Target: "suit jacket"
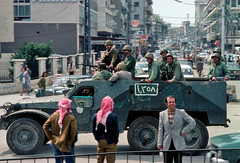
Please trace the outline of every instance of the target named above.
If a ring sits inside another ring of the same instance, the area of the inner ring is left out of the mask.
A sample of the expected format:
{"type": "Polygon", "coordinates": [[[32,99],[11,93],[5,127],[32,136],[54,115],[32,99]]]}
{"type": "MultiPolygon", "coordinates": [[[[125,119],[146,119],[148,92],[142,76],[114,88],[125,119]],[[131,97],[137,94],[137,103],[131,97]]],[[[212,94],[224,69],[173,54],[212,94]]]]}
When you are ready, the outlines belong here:
{"type": "Polygon", "coordinates": [[[172,139],[174,144],[176,150],[181,150],[185,148],[186,146],[185,142],[184,137],[180,135],[181,130],[185,135],[189,133],[194,127],[196,124],[195,120],[185,112],[185,110],[176,108],[175,111],[174,122],[170,126],[168,115],[168,109],[165,110],[159,113],[160,114],[159,119],[158,139],[158,146],[162,145],[163,146],[163,150],[169,150],[170,144],[172,139]]]}

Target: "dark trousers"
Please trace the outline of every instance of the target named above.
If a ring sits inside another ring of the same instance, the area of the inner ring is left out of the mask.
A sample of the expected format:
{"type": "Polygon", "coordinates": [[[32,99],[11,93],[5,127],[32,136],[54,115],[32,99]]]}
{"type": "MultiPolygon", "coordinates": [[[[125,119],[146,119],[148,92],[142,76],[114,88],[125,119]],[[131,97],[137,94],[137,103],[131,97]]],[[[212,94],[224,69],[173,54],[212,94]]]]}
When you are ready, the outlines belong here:
{"type": "MultiPolygon", "coordinates": [[[[74,155],[74,144],[71,145],[71,147],[70,152],[61,152],[55,144],[53,144],[54,155],[56,156],[65,155],[74,155]]],[[[61,157],[55,158],[55,162],[58,163],[63,163],[63,161],[64,159],[66,163],[75,163],[75,157],[71,156],[70,157],[66,157],[62,158],[61,157]]]]}
{"type": "MultiPolygon", "coordinates": [[[[164,154],[164,163],[173,163],[173,159],[174,159],[174,163],[182,163],[182,152],[167,152],[165,153],[164,154]]],[[[171,144],[169,150],[176,150],[175,146],[174,145],[173,141],[172,139],[171,144]]]]}

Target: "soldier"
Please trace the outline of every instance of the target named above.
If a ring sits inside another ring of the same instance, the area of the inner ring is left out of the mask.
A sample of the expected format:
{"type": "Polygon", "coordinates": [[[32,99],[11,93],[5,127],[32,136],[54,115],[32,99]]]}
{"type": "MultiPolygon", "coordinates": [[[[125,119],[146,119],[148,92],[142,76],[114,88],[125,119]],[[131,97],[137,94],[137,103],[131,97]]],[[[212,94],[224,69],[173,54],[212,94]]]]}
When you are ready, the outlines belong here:
{"type": "Polygon", "coordinates": [[[167,80],[166,75],[166,66],[167,62],[166,55],[168,54],[168,50],[166,49],[164,49],[160,51],[161,59],[158,60],[160,68],[161,78],[164,82],[165,81],[167,80]]]}
{"type": "Polygon", "coordinates": [[[122,62],[118,64],[117,67],[117,72],[114,74],[113,75],[109,80],[110,82],[114,82],[118,80],[133,80],[132,74],[130,72],[126,71],[126,65],[122,62]]]}
{"type": "Polygon", "coordinates": [[[93,75],[92,79],[95,80],[108,80],[111,76],[112,78],[112,73],[107,70],[106,65],[105,63],[100,63],[98,66],[98,72],[94,75],[93,75]]]}
{"type": "Polygon", "coordinates": [[[147,83],[150,83],[154,81],[161,81],[160,72],[160,70],[159,65],[157,61],[154,61],[154,55],[152,53],[148,53],[144,56],[147,60],[148,64],[148,72],[149,78],[147,79],[146,80],[147,83]]]}
{"type": "Polygon", "coordinates": [[[220,56],[218,54],[214,54],[211,58],[212,58],[213,62],[210,67],[208,75],[208,78],[213,81],[216,81],[218,77],[223,78],[227,81],[229,77],[229,73],[225,64],[225,63],[220,61],[220,56]]]}
{"type": "MultiPolygon", "coordinates": [[[[222,48],[216,47],[213,52],[213,54],[215,54],[219,55],[220,61],[220,62],[224,62],[226,65],[226,61],[221,55],[221,49],[222,48]]],[[[212,63],[213,63],[213,62],[212,61],[212,63]]]]}
{"type": "Polygon", "coordinates": [[[105,42],[106,50],[107,51],[101,62],[104,63],[112,69],[114,69],[117,65],[117,64],[121,62],[121,58],[118,51],[115,47],[111,41],[112,40],[108,40],[105,42]]]}
{"type": "Polygon", "coordinates": [[[127,45],[126,44],[123,48],[124,53],[126,54],[126,59],[125,57],[124,63],[126,66],[126,71],[132,72],[131,73],[133,78],[135,75],[135,69],[136,61],[135,59],[131,54],[132,49],[131,46],[127,45]]]}
{"type": "Polygon", "coordinates": [[[171,83],[174,81],[185,81],[185,79],[182,73],[180,64],[177,62],[175,62],[173,56],[170,54],[169,54],[165,57],[167,58],[167,62],[168,62],[166,66],[167,72],[167,80],[170,84],[171,83]]]}

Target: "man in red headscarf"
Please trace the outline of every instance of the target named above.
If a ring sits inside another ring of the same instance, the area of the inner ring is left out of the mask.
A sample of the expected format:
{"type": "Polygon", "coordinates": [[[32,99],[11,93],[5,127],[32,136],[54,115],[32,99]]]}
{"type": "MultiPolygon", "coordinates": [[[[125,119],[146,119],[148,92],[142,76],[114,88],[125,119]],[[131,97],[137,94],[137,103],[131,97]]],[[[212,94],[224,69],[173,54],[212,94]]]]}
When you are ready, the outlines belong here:
{"type": "MultiPolygon", "coordinates": [[[[74,143],[76,142],[77,130],[77,123],[76,119],[73,114],[72,114],[70,109],[71,105],[71,100],[70,100],[66,98],[61,100],[60,100],[58,104],[59,108],[56,112],[52,114],[43,126],[43,128],[47,136],[53,145],[54,153],[55,156],[62,155],[74,155],[74,143]]],[[[73,163],[75,162],[75,158],[73,157],[64,157],[64,160],[68,163],[73,163]]],[[[63,162],[63,158],[57,157],[59,158],[55,158],[56,162],[57,163],[61,163],[63,162]]]]}
{"type": "MultiPolygon", "coordinates": [[[[107,96],[102,99],[102,101],[101,106],[99,111],[94,115],[93,122],[93,134],[95,138],[98,142],[98,146],[97,151],[99,153],[116,152],[117,150],[117,146],[119,134],[118,121],[117,116],[113,113],[112,112],[114,108],[114,103],[112,98],[108,96],[107,96]]],[[[106,155],[107,159],[107,163],[114,163],[115,161],[115,154],[108,154],[110,155],[106,155]]],[[[105,155],[98,155],[97,158],[97,163],[103,163],[104,161],[105,155]]]]}

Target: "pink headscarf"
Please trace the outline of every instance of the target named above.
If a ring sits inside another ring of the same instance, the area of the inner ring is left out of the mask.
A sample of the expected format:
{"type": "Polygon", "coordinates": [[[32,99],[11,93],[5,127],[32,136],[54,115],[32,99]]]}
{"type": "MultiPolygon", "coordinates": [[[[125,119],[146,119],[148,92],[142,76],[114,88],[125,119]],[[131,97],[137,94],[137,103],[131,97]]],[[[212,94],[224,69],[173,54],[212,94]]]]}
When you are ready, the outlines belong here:
{"type": "Polygon", "coordinates": [[[113,109],[114,103],[112,98],[108,96],[107,96],[102,99],[102,103],[100,109],[100,111],[98,111],[97,116],[97,120],[96,125],[97,123],[96,127],[99,123],[102,123],[105,127],[107,119],[107,118],[110,113],[112,113],[113,109]]]}
{"type": "Polygon", "coordinates": [[[56,111],[54,112],[56,113],[60,113],[60,118],[59,116],[58,124],[60,128],[60,133],[61,135],[62,127],[62,123],[65,116],[67,112],[72,112],[69,108],[71,107],[71,103],[72,101],[66,98],[65,98],[61,100],[60,100],[58,104],[59,109],[56,111]]]}

